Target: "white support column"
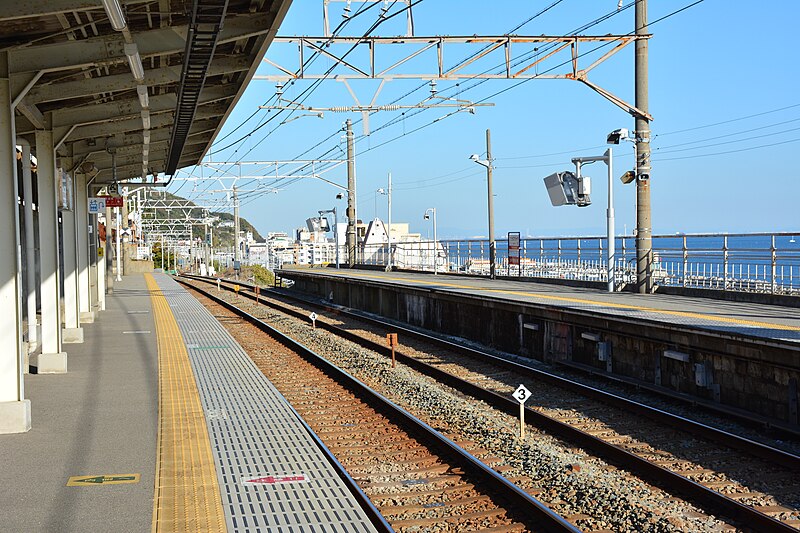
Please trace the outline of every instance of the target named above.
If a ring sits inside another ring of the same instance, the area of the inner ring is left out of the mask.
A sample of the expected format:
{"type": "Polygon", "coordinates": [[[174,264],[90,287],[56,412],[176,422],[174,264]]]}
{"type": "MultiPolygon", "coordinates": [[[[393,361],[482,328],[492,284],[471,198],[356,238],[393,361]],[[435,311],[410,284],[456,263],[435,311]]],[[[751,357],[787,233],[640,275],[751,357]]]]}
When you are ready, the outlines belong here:
{"type": "Polygon", "coordinates": [[[38,345],[37,330],[38,322],[36,304],[36,272],[35,249],[35,227],[33,215],[33,194],[31,160],[31,148],[29,142],[21,138],[16,140],[22,150],[21,157],[23,192],[25,267],[23,273],[23,280],[25,284],[26,304],[26,310],[28,353],[36,352],[38,345]]]}
{"type": "Polygon", "coordinates": [[[69,157],[65,157],[60,160],[61,169],[69,174],[67,178],[71,184],[67,191],[69,208],[61,210],[62,226],[62,243],[64,270],[63,282],[64,286],[64,328],[62,334],[62,343],[83,343],[83,330],[80,326],[79,319],[78,294],[77,243],[77,232],[75,210],[76,201],[74,173],[72,173],[73,159],[69,157]]]}
{"type": "Polygon", "coordinates": [[[88,244],[89,232],[87,189],[87,179],[85,174],[81,172],[76,172],[74,177],[75,189],[75,209],[77,244],[78,288],[79,319],[80,323],[93,323],[95,314],[92,312],[89,287],[89,248],[88,244]]]}
{"type": "Polygon", "coordinates": [[[41,354],[33,355],[31,361],[39,373],[63,373],[67,371],[67,354],[62,352],[58,249],[55,157],[52,130],[36,130],[36,141],[38,201],[41,283],[41,343],[42,347],[41,354]]]}
{"type": "Polygon", "coordinates": [[[63,240],[62,247],[64,255],[64,326],[62,337],[64,343],[83,343],[83,330],[80,326],[79,320],[78,297],[77,250],[75,214],[73,210],[61,210],[63,240]]]}
{"type": "Polygon", "coordinates": [[[0,260],[0,433],[16,433],[29,431],[31,427],[31,413],[30,402],[24,396],[23,362],[21,321],[19,225],[17,203],[18,193],[17,186],[14,117],[11,108],[11,96],[7,53],[0,52],[0,226],[5,230],[0,232],[0,260]]]}

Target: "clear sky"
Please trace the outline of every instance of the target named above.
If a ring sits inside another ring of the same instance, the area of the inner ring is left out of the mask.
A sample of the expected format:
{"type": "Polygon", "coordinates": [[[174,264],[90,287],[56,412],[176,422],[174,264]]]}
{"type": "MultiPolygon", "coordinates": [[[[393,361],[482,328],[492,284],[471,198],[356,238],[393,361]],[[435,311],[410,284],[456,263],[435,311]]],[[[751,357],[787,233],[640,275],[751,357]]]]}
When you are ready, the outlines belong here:
{"type": "MultiPolygon", "coordinates": [[[[485,154],[485,130],[491,129],[494,170],[495,227],[498,238],[513,230],[534,236],[605,235],[606,167],[600,162],[584,168],[594,181],[591,207],[551,207],[542,179],[549,173],[572,169],[571,157],[603,154],[607,133],[620,127],[634,129],[632,117],[578,81],[560,79],[536,79],[523,83],[513,80],[437,82],[438,95],[495,104],[448,116],[453,108],[378,112],[370,116],[371,135],[364,136],[359,114],[325,112],[322,118],[257,109],[259,105],[275,101],[275,82],[253,80],[223,129],[207,161],[252,161],[344,157],[343,123],[349,116],[355,123],[358,219],[386,218],[387,198],[374,191],[386,187],[387,173],[393,173],[393,222],[410,222],[412,230],[431,236],[430,223],[422,219],[426,208],[437,208],[439,238],[487,236],[486,170],[468,159],[471,153],[485,154]]],[[[790,0],[762,3],[739,0],[706,0],[651,26],[649,76],[653,163],[651,183],[653,234],[712,232],[800,231],[800,177],[794,157],[800,153],[800,100],[796,31],[800,2],[790,0]]],[[[617,0],[494,0],[421,0],[413,8],[416,35],[503,35],[553,4],[558,4],[515,31],[517,35],[566,35],[617,9],[617,0]]],[[[272,183],[280,192],[245,195],[240,212],[263,233],[303,227],[305,219],[336,205],[343,216],[347,203],[334,197],[340,190],[315,178],[272,183]]],[[[588,79],[629,102],[634,102],[634,49],[631,45],[591,71],[588,79]]],[[[350,106],[355,103],[342,82],[300,80],[284,88],[284,97],[318,107],[350,106]]],[[[616,178],[634,165],[631,144],[615,145],[614,178],[618,235],[635,227],[634,185],[624,185],[616,178]]],[[[279,35],[322,35],[322,0],[294,0],[279,35]]],[[[424,80],[394,80],[386,83],[375,104],[417,104],[431,94],[424,80]]],[[[634,30],[634,10],[632,6],[579,33],[583,35],[625,34],[634,30]]],[[[341,29],[341,36],[362,36],[378,19],[380,4],[364,11],[341,29]]],[[[691,4],[696,0],[649,0],[650,22],[691,4]]],[[[298,61],[290,45],[273,45],[266,57],[294,69],[298,61]]],[[[404,14],[381,23],[370,35],[393,36],[406,32],[404,14]]],[[[421,55],[399,72],[435,72],[435,55],[421,55]]],[[[445,66],[454,64],[479,50],[476,46],[445,47],[445,66]]],[[[369,102],[378,83],[371,80],[351,83],[362,103],[369,102]]],[[[469,67],[473,73],[499,66],[503,55],[489,55],[469,67]]],[[[190,198],[205,186],[178,183],[170,191],[190,198]]],[[[544,53],[547,47],[521,46],[511,51],[515,58],[544,53]]],[[[540,74],[570,59],[563,51],[540,66],[540,74]]],[[[344,165],[324,175],[342,186],[347,184],[344,165]]],[[[326,57],[316,57],[308,69],[324,73],[332,64],[326,57]]],[[[331,3],[331,27],[340,23],[343,3],[331,3]]],[[[607,47],[579,59],[583,68],[611,48],[607,47]]],[[[347,59],[365,66],[366,55],[356,50],[347,59]]],[[[275,69],[264,63],[258,74],[275,74],[275,69]]],[[[389,1],[392,14],[404,5],[389,1]]],[[[353,0],[353,14],[364,6],[353,0]]],[[[579,50],[587,52],[596,46],[588,43],[579,50]]],[[[342,54],[350,47],[330,48],[342,54]]],[[[551,72],[568,72],[564,65],[551,72]]]]}

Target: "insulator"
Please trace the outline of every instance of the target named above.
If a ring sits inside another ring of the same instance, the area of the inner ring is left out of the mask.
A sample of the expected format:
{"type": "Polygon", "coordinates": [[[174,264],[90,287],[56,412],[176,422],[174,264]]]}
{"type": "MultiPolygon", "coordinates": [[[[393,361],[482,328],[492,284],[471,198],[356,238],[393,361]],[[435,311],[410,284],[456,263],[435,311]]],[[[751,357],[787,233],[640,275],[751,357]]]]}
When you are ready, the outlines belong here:
{"type": "Polygon", "coordinates": [[[349,112],[351,108],[343,106],[339,106],[337,107],[333,107],[329,109],[333,112],[349,112]]]}

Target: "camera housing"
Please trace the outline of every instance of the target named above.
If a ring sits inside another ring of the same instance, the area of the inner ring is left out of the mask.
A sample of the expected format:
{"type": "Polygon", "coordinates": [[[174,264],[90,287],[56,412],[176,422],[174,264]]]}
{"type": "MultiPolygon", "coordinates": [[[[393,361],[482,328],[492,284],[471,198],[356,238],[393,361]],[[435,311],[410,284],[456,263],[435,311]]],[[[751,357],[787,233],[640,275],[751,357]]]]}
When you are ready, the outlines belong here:
{"type": "Polygon", "coordinates": [[[629,138],[629,130],[626,128],[621,128],[611,132],[607,137],[607,144],[620,144],[621,141],[629,138]]]}

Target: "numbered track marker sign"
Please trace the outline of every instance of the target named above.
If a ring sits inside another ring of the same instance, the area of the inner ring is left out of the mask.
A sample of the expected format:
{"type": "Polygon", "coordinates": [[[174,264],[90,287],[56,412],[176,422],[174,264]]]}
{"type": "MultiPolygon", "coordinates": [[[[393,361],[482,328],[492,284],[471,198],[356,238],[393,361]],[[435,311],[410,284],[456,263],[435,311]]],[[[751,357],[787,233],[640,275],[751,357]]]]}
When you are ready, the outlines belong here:
{"type": "Polygon", "coordinates": [[[520,439],[524,439],[525,433],[525,429],[524,412],[525,410],[524,405],[527,400],[532,394],[524,385],[520,384],[518,388],[514,391],[513,395],[515,399],[519,402],[520,410],[519,433],[520,439]]]}
{"type": "Polygon", "coordinates": [[[314,312],[312,312],[309,316],[309,317],[312,322],[312,327],[315,328],[315,323],[317,318],[318,318],[316,313],[314,312]]]}
{"type": "Polygon", "coordinates": [[[523,405],[531,395],[532,393],[522,384],[514,391],[513,395],[515,399],[523,405]]]}

